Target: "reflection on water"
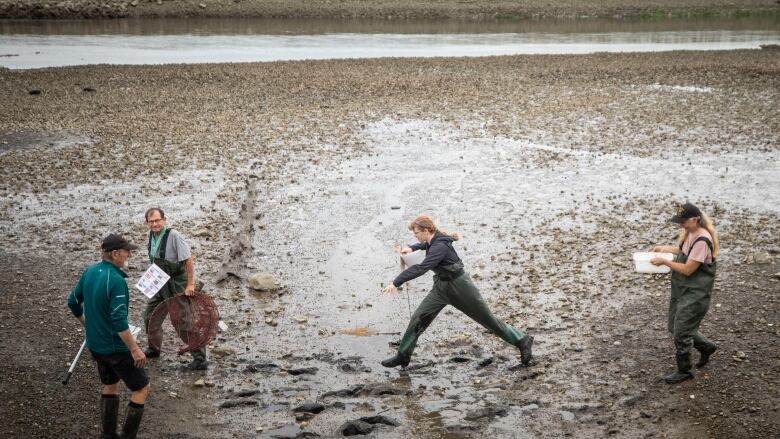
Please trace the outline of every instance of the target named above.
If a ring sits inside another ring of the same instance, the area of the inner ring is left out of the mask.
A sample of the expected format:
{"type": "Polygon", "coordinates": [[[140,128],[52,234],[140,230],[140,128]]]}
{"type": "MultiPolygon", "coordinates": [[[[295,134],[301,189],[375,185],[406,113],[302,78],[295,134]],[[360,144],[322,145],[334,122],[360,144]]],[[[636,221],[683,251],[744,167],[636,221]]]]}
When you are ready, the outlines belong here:
{"type": "Polygon", "coordinates": [[[271,61],[288,60],[399,57],[485,56],[523,54],[578,54],[600,52],[635,52],[681,50],[720,50],[756,48],[764,44],[780,44],[780,27],[777,20],[761,19],[699,21],[683,20],[659,21],[627,21],[607,20],[464,23],[460,22],[370,22],[307,20],[239,20],[235,19],[191,20],[140,20],[42,22],[20,21],[0,21],[0,66],[12,68],[31,68],[91,64],[149,64],[271,61]]]}

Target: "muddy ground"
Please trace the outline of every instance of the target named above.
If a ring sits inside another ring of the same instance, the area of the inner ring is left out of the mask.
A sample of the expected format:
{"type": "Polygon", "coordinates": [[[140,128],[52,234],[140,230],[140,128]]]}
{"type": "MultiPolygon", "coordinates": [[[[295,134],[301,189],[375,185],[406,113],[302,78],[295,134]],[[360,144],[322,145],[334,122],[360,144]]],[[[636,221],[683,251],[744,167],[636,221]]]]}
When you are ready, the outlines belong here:
{"type": "Polygon", "coordinates": [[[414,19],[445,18],[477,20],[537,18],[629,17],[710,16],[775,15],[779,12],[776,0],[742,0],[738,2],[726,0],[613,0],[594,2],[585,2],[573,0],[477,2],[450,0],[430,1],[408,0],[347,0],[335,2],[328,1],[282,0],[118,0],[108,1],[86,0],[53,1],[43,0],[0,0],[0,18],[52,18],[56,19],[144,17],[235,17],[308,18],[414,19]]]}
{"type": "MultiPolygon", "coordinates": [[[[774,50],[751,51],[496,57],[477,59],[315,61],[256,64],[137,67],[99,66],[0,72],[0,201],[1,352],[5,360],[1,436],[73,437],[97,432],[97,379],[91,362],[84,361],[65,390],[58,380],[81,341],[78,323],[66,312],[65,297],[106,233],[119,232],[144,241],[143,211],[151,205],[163,205],[173,225],[193,242],[198,274],[230,327],[211,344],[211,369],[198,375],[176,369],[186,359],[169,352],[150,366],[153,387],[142,437],[337,437],[343,422],[380,414],[399,425],[376,424],[371,437],[623,437],[754,438],[780,435],[778,283],[779,223],[780,59],[774,50]],[[391,244],[412,240],[403,224],[419,212],[432,214],[444,228],[464,236],[456,248],[496,315],[536,336],[539,365],[520,368],[518,353],[453,310],[445,311],[422,338],[409,372],[380,367],[430,283],[429,276],[415,281],[398,296],[380,296],[379,291],[398,271],[391,244]],[[713,305],[702,328],[721,348],[695,380],[671,388],[658,380],[672,369],[673,347],[665,328],[668,277],[634,274],[630,253],[674,240],[675,229],[666,222],[675,201],[691,198],[715,218],[723,247],[713,305]],[[250,290],[246,278],[257,272],[270,272],[281,287],[270,294],[250,290]],[[307,402],[323,404],[321,414],[296,414],[294,409],[307,402]],[[212,386],[194,386],[199,378],[212,386]]],[[[147,265],[137,254],[129,271],[133,282],[147,265]]],[[[134,295],[130,320],[139,319],[144,300],[134,295]]]]}

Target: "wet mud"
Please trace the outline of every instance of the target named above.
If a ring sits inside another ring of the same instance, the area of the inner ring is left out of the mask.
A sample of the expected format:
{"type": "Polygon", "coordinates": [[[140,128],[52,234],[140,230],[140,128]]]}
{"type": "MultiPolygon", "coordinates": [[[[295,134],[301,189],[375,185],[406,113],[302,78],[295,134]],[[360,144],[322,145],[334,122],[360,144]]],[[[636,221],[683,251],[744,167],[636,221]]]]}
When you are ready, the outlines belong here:
{"type": "MultiPolygon", "coordinates": [[[[2,90],[15,110],[0,109],[0,131],[57,130],[90,137],[91,143],[56,150],[45,144],[0,150],[0,232],[7,269],[0,271],[5,308],[2,350],[15,364],[15,385],[3,385],[5,419],[26,414],[25,373],[45,383],[80,343],[77,322],[68,317],[63,300],[82,267],[95,258],[99,237],[113,230],[144,242],[143,211],[151,205],[163,205],[173,225],[192,241],[198,273],[229,327],[210,345],[210,369],[202,374],[176,370],[186,360],[167,353],[150,367],[154,385],[144,437],[340,437],[343,431],[364,431],[372,437],[520,438],[527,437],[770,437],[777,434],[778,272],[778,98],[780,67],[776,55],[761,50],[732,52],[318,62],[199,66],[97,67],[1,72],[2,90]],[[677,231],[666,222],[676,201],[693,199],[715,219],[723,247],[712,308],[701,329],[722,347],[696,379],[672,388],[657,381],[672,368],[673,349],[665,327],[668,276],[634,274],[630,253],[673,242],[677,231]],[[452,308],[446,308],[422,337],[409,369],[383,369],[378,362],[391,355],[411,312],[431,286],[430,274],[416,280],[392,297],[379,294],[400,269],[392,244],[412,242],[405,224],[418,213],[431,214],[443,229],[463,235],[456,247],[470,275],[497,316],[535,336],[538,365],[521,367],[518,352],[452,308]],[[50,312],[64,337],[51,337],[28,325],[6,323],[50,312]],[[253,274],[272,276],[278,286],[261,292],[248,287],[253,274]],[[95,84],[96,94],[65,93],[74,82],[95,84]],[[24,91],[31,82],[44,91],[36,97],[24,91]],[[45,368],[35,345],[48,348],[45,368]]],[[[28,403],[59,421],[33,425],[36,436],[61,437],[77,430],[90,434],[98,427],[79,421],[97,418],[91,392],[72,393],[80,408],[67,414],[52,410],[65,396],[50,386],[47,398],[28,403]]],[[[84,363],[73,383],[97,386],[90,364],[84,363]]],[[[132,260],[131,280],[147,267],[141,255],[132,260]]],[[[130,320],[140,316],[143,300],[135,295],[130,320]]],[[[21,433],[21,423],[4,427],[10,436],[21,433]]]]}

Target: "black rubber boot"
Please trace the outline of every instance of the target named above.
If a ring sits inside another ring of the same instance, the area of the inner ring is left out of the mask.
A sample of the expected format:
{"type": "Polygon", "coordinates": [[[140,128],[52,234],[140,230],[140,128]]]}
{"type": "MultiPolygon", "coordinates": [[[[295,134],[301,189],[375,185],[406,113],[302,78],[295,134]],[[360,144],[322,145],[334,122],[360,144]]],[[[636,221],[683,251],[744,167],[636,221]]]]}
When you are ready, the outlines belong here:
{"type": "Polygon", "coordinates": [[[388,368],[392,368],[400,365],[402,368],[406,368],[410,361],[410,359],[404,358],[401,354],[397,354],[390,358],[386,359],[381,362],[381,365],[388,368]]]}
{"type": "Polygon", "coordinates": [[[187,364],[181,366],[181,369],[187,371],[193,371],[206,370],[208,367],[208,362],[204,360],[200,359],[195,359],[187,364]]]}
{"type": "Polygon", "coordinates": [[[102,429],[100,437],[102,439],[114,439],[118,438],[117,431],[117,422],[119,402],[118,395],[107,395],[101,395],[100,404],[101,421],[102,429]]]}
{"type": "Polygon", "coordinates": [[[711,345],[706,346],[699,350],[700,354],[700,358],[696,365],[697,368],[701,368],[706,365],[709,361],[710,356],[717,350],[717,345],[713,344],[709,344],[711,345]]]}
{"type": "Polygon", "coordinates": [[[156,358],[160,357],[160,351],[154,349],[150,347],[144,351],[144,353],[147,359],[156,358]]]}
{"type": "Polygon", "coordinates": [[[517,343],[517,347],[520,349],[521,357],[521,363],[526,366],[530,365],[533,362],[532,347],[534,339],[531,335],[526,335],[517,343]]]}
{"type": "Polygon", "coordinates": [[[131,402],[128,404],[125,422],[122,429],[121,439],[135,439],[144,413],[144,405],[131,402]]]}
{"type": "Polygon", "coordinates": [[[692,361],[690,353],[685,354],[676,354],[677,367],[677,371],[669,375],[664,379],[667,384],[677,384],[695,377],[692,372],[692,361]]]}

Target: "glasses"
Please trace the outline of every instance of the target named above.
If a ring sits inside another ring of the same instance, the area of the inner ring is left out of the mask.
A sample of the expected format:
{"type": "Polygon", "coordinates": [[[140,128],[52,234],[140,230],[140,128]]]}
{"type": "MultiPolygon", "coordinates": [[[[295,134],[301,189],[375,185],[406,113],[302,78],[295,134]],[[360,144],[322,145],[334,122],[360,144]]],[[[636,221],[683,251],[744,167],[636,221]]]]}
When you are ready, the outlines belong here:
{"type": "Polygon", "coordinates": [[[164,219],[162,218],[158,219],[150,220],[147,220],[147,223],[152,224],[154,224],[159,223],[164,221],[164,219]]]}

